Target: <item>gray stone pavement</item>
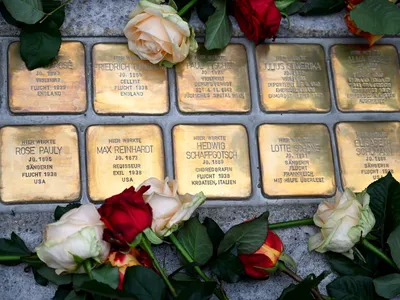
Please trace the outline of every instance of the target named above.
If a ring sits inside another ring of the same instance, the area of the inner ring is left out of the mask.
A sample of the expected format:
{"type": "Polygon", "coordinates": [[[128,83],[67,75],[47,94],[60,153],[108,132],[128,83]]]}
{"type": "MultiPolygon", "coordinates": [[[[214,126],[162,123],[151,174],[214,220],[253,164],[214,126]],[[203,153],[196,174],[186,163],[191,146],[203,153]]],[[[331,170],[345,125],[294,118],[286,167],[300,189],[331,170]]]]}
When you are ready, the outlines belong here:
{"type": "MultiPolygon", "coordinates": [[[[122,30],[127,20],[127,14],[135,7],[136,1],[120,0],[75,0],[68,6],[67,17],[62,29],[64,36],[122,36],[122,30]]],[[[270,221],[274,222],[309,217],[316,211],[316,205],[304,205],[285,204],[256,207],[235,206],[233,201],[232,206],[220,208],[203,208],[199,210],[201,217],[208,216],[215,219],[221,226],[225,230],[236,224],[260,214],[267,209],[271,212],[270,221]]],[[[51,299],[55,290],[54,286],[43,287],[36,284],[31,273],[24,273],[24,266],[12,267],[6,267],[0,266],[0,300],[44,300],[51,299]]],[[[334,15],[315,18],[292,16],[290,29],[285,19],[282,23],[279,37],[341,37],[350,36],[343,20],[344,13],[339,13],[334,15]]],[[[298,262],[298,274],[304,276],[312,272],[316,274],[329,269],[322,255],[307,252],[307,241],[309,237],[317,230],[311,227],[304,227],[277,231],[285,245],[286,252],[298,262]]],[[[46,224],[52,221],[52,213],[44,211],[39,213],[0,214],[0,237],[8,237],[13,230],[22,237],[32,249],[41,242],[43,232],[46,224]]],[[[269,280],[263,281],[248,280],[235,284],[227,284],[225,288],[231,299],[277,299],[283,289],[293,281],[284,275],[274,275],[269,280]]],[[[162,246],[157,249],[157,253],[160,259],[170,271],[174,269],[179,265],[176,257],[169,246],[162,246]]],[[[0,36],[18,36],[18,31],[0,19],[0,36]]],[[[204,32],[202,23],[195,16],[190,21],[199,35],[204,32]]],[[[235,22],[234,31],[235,36],[243,36],[235,22]]],[[[333,278],[333,273],[322,283],[322,289],[333,278]]]]}

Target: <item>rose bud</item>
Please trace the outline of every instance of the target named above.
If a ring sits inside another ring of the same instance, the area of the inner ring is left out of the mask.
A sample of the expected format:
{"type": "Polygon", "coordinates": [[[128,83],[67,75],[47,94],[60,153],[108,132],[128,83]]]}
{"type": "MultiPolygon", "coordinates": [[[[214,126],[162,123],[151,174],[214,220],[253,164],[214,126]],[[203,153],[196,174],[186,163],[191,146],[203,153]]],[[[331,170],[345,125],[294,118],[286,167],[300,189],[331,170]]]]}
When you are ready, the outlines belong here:
{"type": "Polygon", "coordinates": [[[36,248],[38,257],[48,266],[55,269],[57,274],[64,272],[75,273],[85,273],[83,267],[78,265],[74,258],[74,255],[84,260],[91,258],[100,263],[104,262],[107,258],[110,249],[110,245],[102,239],[104,227],[105,227],[96,208],[93,204],[86,204],[69,211],[62,216],[59,221],[47,225],[45,235],[44,242],[36,248]]]}
{"type": "Polygon", "coordinates": [[[360,241],[361,237],[365,237],[371,231],[375,224],[375,218],[369,206],[370,198],[369,194],[364,191],[356,196],[351,190],[347,189],[343,194],[337,193],[335,202],[325,201],[320,204],[316,213],[313,218],[315,225],[321,228],[320,232],[310,238],[308,243],[309,249],[322,253],[329,251],[340,253],[352,259],[354,258],[352,249],[356,243],[360,241]]]}
{"type": "Polygon", "coordinates": [[[119,271],[119,282],[118,289],[121,290],[123,289],[123,282],[126,270],[128,267],[137,266],[143,266],[148,267],[154,269],[151,259],[148,254],[144,251],[135,249],[136,248],[131,248],[128,253],[124,253],[116,251],[109,254],[108,260],[113,267],[118,267],[119,271]]]}
{"type": "Polygon", "coordinates": [[[275,38],[279,28],[281,20],[281,15],[273,0],[235,0],[233,3],[233,7],[234,15],[240,28],[248,39],[253,41],[257,44],[262,42],[267,38],[275,38]]]}
{"type": "Polygon", "coordinates": [[[201,193],[194,195],[186,194],[182,196],[177,193],[177,182],[174,180],[169,181],[168,176],[163,182],[155,178],[151,178],[142,183],[141,186],[150,186],[150,189],[145,192],[143,196],[146,203],[150,205],[153,211],[152,230],[160,237],[168,236],[173,232],[178,229],[180,224],[189,219],[193,213],[206,199],[203,193],[201,193]]]}
{"type": "Polygon", "coordinates": [[[277,265],[279,259],[283,251],[283,244],[278,235],[277,235],[272,231],[268,229],[268,234],[266,239],[261,247],[257,251],[252,254],[239,254],[238,257],[243,263],[246,274],[252,277],[262,279],[267,278],[272,271],[277,265]],[[270,269],[272,270],[265,270],[270,269]]]}
{"type": "Polygon", "coordinates": [[[108,198],[98,210],[107,229],[105,231],[104,238],[118,248],[126,246],[129,243],[133,242],[137,235],[147,228],[151,227],[152,221],[152,211],[150,206],[144,202],[143,195],[149,188],[148,186],[142,186],[137,192],[132,186],[121,193],[108,198]]]}
{"type": "Polygon", "coordinates": [[[128,45],[129,49],[143,60],[147,60],[154,64],[163,63],[167,65],[172,65],[182,61],[187,57],[189,53],[197,51],[197,43],[194,37],[194,33],[186,22],[178,15],[176,10],[168,5],[160,5],[147,1],[141,0],[129,16],[130,20],[124,29],[124,33],[128,41],[128,45]]]}

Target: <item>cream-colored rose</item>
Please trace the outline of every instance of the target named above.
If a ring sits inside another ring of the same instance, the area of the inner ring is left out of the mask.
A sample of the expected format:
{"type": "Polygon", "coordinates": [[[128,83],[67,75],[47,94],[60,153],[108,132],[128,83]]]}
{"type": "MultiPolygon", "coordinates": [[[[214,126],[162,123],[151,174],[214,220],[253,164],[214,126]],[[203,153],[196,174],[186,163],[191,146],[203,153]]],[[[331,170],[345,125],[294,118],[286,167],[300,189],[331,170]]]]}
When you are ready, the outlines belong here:
{"type": "Polygon", "coordinates": [[[195,195],[186,194],[181,196],[177,192],[177,183],[175,180],[171,180],[167,177],[163,182],[155,178],[151,178],[142,183],[138,188],[138,189],[142,186],[150,186],[150,189],[143,195],[145,202],[149,204],[152,208],[153,214],[152,230],[160,237],[167,236],[178,229],[180,224],[190,218],[193,213],[206,199],[203,193],[199,193],[195,195]]]}
{"type": "Polygon", "coordinates": [[[143,60],[147,60],[154,64],[161,63],[168,66],[182,61],[187,57],[189,53],[197,51],[197,43],[194,37],[194,33],[186,22],[178,15],[176,10],[168,5],[160,5],[145,0],[141,0],[129,16],[130,20],[124,28],[124,33],[128,41],[129,49],[137,55],[143,60]]]}
{"type": "Polygon", "coordinates": [[[354,258],[352,249],[356,243],[360,241],[361,237],[364,237],[371,231],[375,224],[375,218],[369,206],[370,198],[369,194],[365,191],[357,195],[347,188],[343,194],[337,193],[335,202],[325,201],[320,204],[316,213],[313,218],[315,225],[321,228],[321,232],[313,236],[309,240],[309,250],[314,250],[323,253],[329,251],[340,253],[352,259],[354,258]]]}
{"type": "Polygon", "coordinates": [[[100,216],[96,208],[93,204],[85,204],[66,213],[61,217],[59,221],[47,225],[45,235],[44,242],[36,248],[38,257],[48,266],[55,269],[57,274],[64,272],[73,273],[84,273],[83,267],[79,266],[74,259],[73,255],[77,256],[84,260],[91,258],[101,263],[106,260],[110,249],[110,245],[102,239],[104,227],[104,223],[100,220],[100,216]]]}

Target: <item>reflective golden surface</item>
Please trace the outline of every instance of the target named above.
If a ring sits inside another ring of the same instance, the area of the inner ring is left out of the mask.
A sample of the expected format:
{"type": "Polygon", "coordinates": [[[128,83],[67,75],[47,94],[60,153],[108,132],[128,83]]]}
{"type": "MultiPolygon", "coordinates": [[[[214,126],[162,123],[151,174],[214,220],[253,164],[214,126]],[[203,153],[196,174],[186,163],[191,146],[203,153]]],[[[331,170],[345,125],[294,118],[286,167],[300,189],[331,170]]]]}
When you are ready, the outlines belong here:
{"type": "Polygon", "coordinates": [[[9,80],[9,105],[12,112],[17,113],[76,113],[85,111],[87,106],[86,95],[85,62],[85,53],[83,44],[79,42],[63,42],[60,49],[58,56],[50,66],[29,71],[26,67],[20,56],[19,49],[19,43],[15,42],[10,45],[8,52],[9,70],[8,74],[9,80]]]}
{"type": "Polygon", "coordinates": [[[167,76],[167,68],[154,65],[147,61],[142,61],[128,49],[127,44],[96,44],[93,48],[93,64],[94,108],[97,113],[109,114],[118,113],[159,114],[167,113],[169,109],[169,102],[167,76]]]}
{"type": "Polygon", "coordinates": [[[221,198],[225,199],[244,198],[249,197],[251,193],[251,180],[248,141],[248,137],[245,127],[241,125],[176,125],[173,130],[174,163],[175,177],[178,183],[179,191],[182,194],[189,193],[194,194],[198,192],[203,191],[207,198],[214,199],[221,198]]]}
{"type": "Polygon", "coordinates": [[[256,54],[259,77],[259,84],[263,109],[267,111],[303,111],[326,112],[330,110],[331,106],[328,77],[326,68],[324,51],[321,45],[303,44],[263,44],[256,47],[256,54]]]}
{"type": "Polygon", "coordinates": [[[343,111],[396,111],[400,110],[400,81],[398,56],[396,48],[391,45],[375,45],[370,48],[366,45],[334,45],[331,49],[331,59],[332,63],[338,108],[343,111]]]}
{"type": "Polygon", "coordinates": [[[80,195],[80,173],[77,130],[73,125],[48,125],[46,126],[8,126],[0,129],[0,143],[1,147],[0,160],[1,164],[0,179],[0,199],[5,202],[38,201],[36,202],[49,201],[70,201],[77,200],[80,195]]]}
{"type": "Polygon", "coordinates": [[[205,49],[203,45],[199,45],[198,53],[191,55],[181,63],[176,66],[178,97],[178,101],[179,109],[184,112],[249,112],[251,104],[246,50],[243,45],[235,44],[231,44],[221,51],[209,51],[205,49]]]}
{"type": "Polygon", "coordinates": [[[338,143],[339,160],[341,169],[343,187],[352,189],[356,192],[360,192],[366,188],[374,181],[386,175],[390,171],[397,180],[400,180],[400,122],[360,122],[356,123],[339,123],[336,127],[336,135],[338,143]]]}
{"type": "Polygon", "coordinates": [[[89,193],[91,199],[96,201],[103,200],[132,186],[136,187],[145,180],[151,177],[155,177],[159,179],[164,179],[165,175],[163,142],[162,133],[160,127],[156,125],[107,125],[103,126],[93,126],[89,127],[86,134],[87,156],[88,181],[89,193]]]}
{"type": "Polygon", "coordinates": [[[325,125],[319,124],[264,124],[259,127],[258,136],[261,167],[263,192],[269,196],[330,196],[335,193],[336,187],[330,137],[328,129],[325,125]]]}

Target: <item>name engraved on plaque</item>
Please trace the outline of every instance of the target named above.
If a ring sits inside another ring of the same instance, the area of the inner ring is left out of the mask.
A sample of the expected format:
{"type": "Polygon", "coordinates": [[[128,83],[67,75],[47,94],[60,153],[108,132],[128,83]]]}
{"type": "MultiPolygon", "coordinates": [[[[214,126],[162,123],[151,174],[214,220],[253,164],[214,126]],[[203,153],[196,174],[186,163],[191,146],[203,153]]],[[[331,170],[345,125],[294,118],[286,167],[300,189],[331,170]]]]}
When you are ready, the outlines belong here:
{"type": "Polygon", "coordinates": [[[325,125],[317,124],[266,124],[260,126],[258,134],[263,188],[263,192],[269,196],[331,196],[335,193],[336,187],[332,154],[329,131],[325,125]]]}
{"type": "Polygon", "coordinates": [[[178,183],[179,191],[182,194],[189,193],[193,194],[202,191],[208,198],[213,199],[224,198],[228,199],[249,197],[251,193],[251,180],[248,141],[248,137],[245,127],[241,125],[176,125],[173,130],[174,159],[175,173],[175,177],[178,183]]]}
{"type": "Polygon", "coordinates": [[[398,180],[400,180],[400,122],[369,122],[367,123],[339,123],[336,127],[336,134],[338,142],[339,158],[342,176],[343,187],[352,189],[359,193],[366,188],[372,182],[384,176],[389,172],[398,180]]]}
{"type": "Polygon", "coordinates": [[[105,125],[103,126],[92,126],[88,128],[86,135],[86,140],[88,151],[87,156],[88,180],[89,194],[91,199],[95,201],[100,201],[131,186],[137,186],[150,177],[154,177],[160,179],[164,179],[165,175],[163,141],[162,132],[159,126],[155,125],[105,125]]]}
{"type": "Polygon", "coordinates": [[[201,44],[196,54],[192,54],[184,61],[176,66],[179,109],[184,112],[249,112],[251,105],[248,73],[247,58],[245,46],[237,44],[231,44],[221,51],[208,51],[201,44]]]}
{"type": "Polygon", "coordinates": [[[400,81],[398,56],[396,48],[391,45],[375,45],[371,48],[361,45],[334,45],[331,49],[331,56],[335,85],[338,108],[343,111],[396,111],[400,110],[400,81]]]}
{"type": "Polygon", "coordinates": [[[262,108],[267,111],[304,111],[327,112],[331,108],[328,78],[325,60],[324,50],[321,45],[301,44],[265,44],[256,46],[256,54],[259,77],[259,85],[261,93],[262,108]]]}
{"type": "Polygon", "coordinates": [[[118,113],[159,114],[163,114],[168,112],[169,108],[167,74],[167,68],[152,64],[149,62],[141,60],[128,49],[127,44],[96,44],[93,48],[94,108],[97,113],[109,114],[118,113]]]}
{"type": "Polygon", "coordinates": [[[7,202],[36,201],[69,201],[78,200],[80,193],[80,173],[78,147],[78,138],[76,128],[71,125],[48,125],[46,126],[10,126],[4,127],[0,130],[1,148],[0,197],[2,201],[7,202]]]}
{"type": "Polygon", "coordinates": [[[26,67],[20,56],[19,47],[19,43],[15,42],[9,46],[8,55],[9,65],[8,69],[9,83],[9,105],[12,112],[17,113],[77,113],[85,111],[87,106],[86,95],[85,64],[85,53],[83,44],[79,42],[63,42],[57,57],[49,66],[29,71],[26,67]]]}

